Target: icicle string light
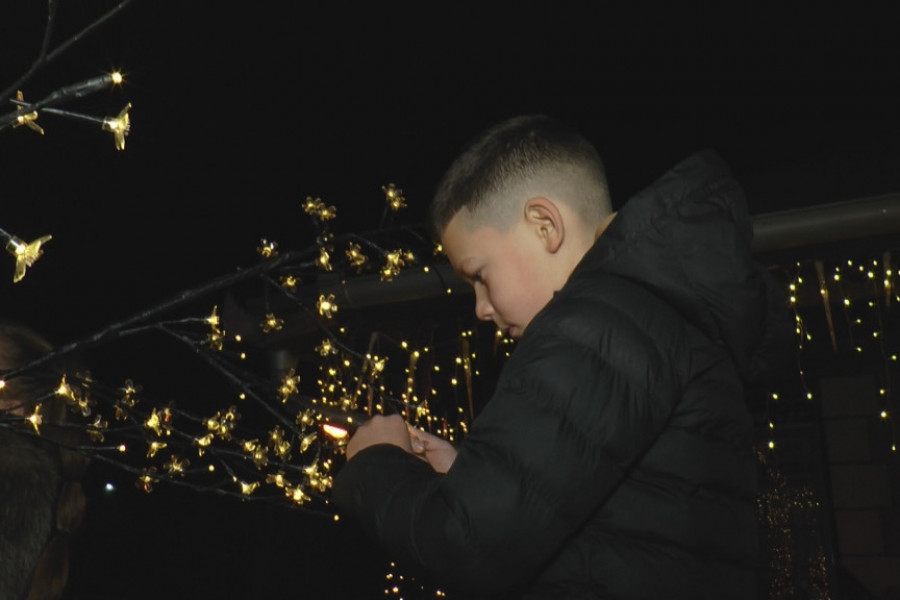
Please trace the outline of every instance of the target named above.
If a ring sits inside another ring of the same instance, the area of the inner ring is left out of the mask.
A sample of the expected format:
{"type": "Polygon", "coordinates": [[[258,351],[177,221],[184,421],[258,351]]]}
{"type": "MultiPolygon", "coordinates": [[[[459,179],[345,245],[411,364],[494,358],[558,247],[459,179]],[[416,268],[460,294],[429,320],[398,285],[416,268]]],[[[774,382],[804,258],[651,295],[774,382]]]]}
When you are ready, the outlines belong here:
{"type": "Polygon", "coordinates": [[[831,305],[829,292],[824,273],[824,266],[822,262],[818,260],[814,262],[819,286],[819,292],[822,299],[823,306],[825,313],[830,337],[833,349],[837,351],[837,344],[836,337],[831,309],[831,305]]]}
{"type": "MultiPolygon", "coordinates": [[[[803,399],[810,401],[815,399],[806,381],[808,375],[804,367],[805,357],[818,347],[809,346],[815,339],[806,324],[807,320],[801,313],[807,313],[807,317],[816,316],[815,304],[808,303],[801,307],[800,297],[811,299],[809,284],[805,283],[802,273],[809,265],[816,278],[817,288],[815,293],[820,300],[819,306],[830,343],[832,355],[837,360],[854,360],[877,353],[878,363],[866,362],[870,365],[882,364],[881,374],[876,373],[879,410],[875,418],[890,428],[890,452],[896,452],[897,442],[896,428],[892,416],[897,402],[896,393],[893,386],[894,372],[897,368],[896,335],[892,340],[893,348],[889,346],[887,317],[893,301],[897,299],[894,294],[896,273],[891,268],[892,251],[883,251],[878,259],[859,260],[845,259],[828,266],[821,260],[796,263],[796,270],[787,287],[788,304],[795,316],[799,360],[799,380],[802,386],[803,399]],[[846,335],[840,335],[831,316],[831,305],[840,306],[846,325],[846,335]]],[[[774,439],[776,418],[772,417],[770,431],[773,436],[769,443],[771,449],[775,448],[774,439]]],[[[773,393],[769,402],[777,402],[778,395],[773,393]]]]}
{"type": "Polygon", "coordinates": [[[897,330],[888,324],[889,306],[896,299],[889,291],[895,289],[890,250],[881,254],[881,261],[842,260],[830,266],[824,261],[797,262],[792,276],[787,278],[786,302],[795,315],[799,390],[783,394],[773,390],[765,396],[759,457],[768,474],[768,482],[758,500],[758,515],[767,535],[766,549],[770,564],[767,573],[769,598],[793,598],[800,589],[819,590],[826,598],[836,568],[831,557],[824,552],[829,539],[821,521],[828,518],[816,494],[808,488],[792,486],[777,468],[780,447],[778,443],[780,423],[783,417],[791,418],[799,406],[815,407],[816,398],[809,389],[810,364],[817,366],[817,361],[845,361],[851,364],[862,360],[867,374],[875,366],[871,374],[876,380],[878,414],[872,416],[889,428],[890,442],[888,452],[897,452],[896,429],[891,416],[897,401],[892,382],[897,363],[897,330]],[[846,334],[836,327],[832,318],[832,305],[840,307],[846,321],[846,334]],[[881,360],[873,361],[865,359],[876,351],[881,360]],[[809,540],[802,543],[795,538],[795,532],[809,540]]]}

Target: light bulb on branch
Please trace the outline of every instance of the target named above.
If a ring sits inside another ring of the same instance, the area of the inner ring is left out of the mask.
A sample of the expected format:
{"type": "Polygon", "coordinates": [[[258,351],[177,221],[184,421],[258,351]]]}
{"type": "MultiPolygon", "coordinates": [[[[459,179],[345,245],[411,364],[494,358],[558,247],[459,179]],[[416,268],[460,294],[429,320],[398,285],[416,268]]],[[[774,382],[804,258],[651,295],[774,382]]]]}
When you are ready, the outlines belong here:
{"type": "Polygon", "coordinates": [[[0,131],[10,126],[27,125],[33,129],[37,130],[29,124],[37,118],[39,111],[83,120],[92,118],[59,109],[59,105],[76,100],[110,87],[121,84],[124,80],[120,72],[113,72],[89,79],[60,88],[42,99],[33,103],[25,102],[22,92],[18,91],[15,99],[10,101],[17,106],[15,111],[0,117],[0,131]]]}
{"type": "Polygon", "coordinates": [[[13,281],[18,282],[24,278],[27,267],[32,266],[43,253],[42,245],[51,240],[53,236],[49,235],[42,236],[31,242],[27,242],[1,229],[0,230],[0,238],[5,239],[5,248],[15,259],[15,269],[13,281]]]}

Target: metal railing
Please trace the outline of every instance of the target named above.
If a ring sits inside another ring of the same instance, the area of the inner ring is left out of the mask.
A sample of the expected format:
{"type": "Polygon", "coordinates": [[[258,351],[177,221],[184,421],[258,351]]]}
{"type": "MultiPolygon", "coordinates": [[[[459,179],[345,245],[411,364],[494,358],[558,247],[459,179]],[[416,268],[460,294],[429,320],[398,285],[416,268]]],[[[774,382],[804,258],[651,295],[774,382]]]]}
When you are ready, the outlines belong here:
{"type": "MultiPolygon", "coordinates": [[[[803,247],[900,233],[900,194],[895,193],[834,203],[760,214],[752,218],[754,232],[753,251],[758,254],[803,247]]],[[[367,275],[344,280],[336,276],[332,278],[319,278],[319,293],[335,295],[335,300],[342,309],[357,309],[391,303],[431,299],[450,293],[471,293],[470,287],[458,277],[447,263],[439,263],[430,266],[428,272],[421,269],[408,269],[388,285],[382,282],[378,275],[367,275]]]]}

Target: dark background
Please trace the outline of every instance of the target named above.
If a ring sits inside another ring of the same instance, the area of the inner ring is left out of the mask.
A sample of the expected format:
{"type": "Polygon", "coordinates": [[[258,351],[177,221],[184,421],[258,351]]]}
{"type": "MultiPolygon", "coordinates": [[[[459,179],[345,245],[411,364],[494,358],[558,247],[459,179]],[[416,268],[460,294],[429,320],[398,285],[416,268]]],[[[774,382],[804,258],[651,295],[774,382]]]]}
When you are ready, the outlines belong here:
{"type": "MultiPolygon", "coordinates": [[[[112,115],[132,101],[132,130],[123,153],[115,151],[111,135],[92,125],[41,115],[44,137],[24,128],[0,131],[0,227],[27,240],[52,233],[45,255],[20,283],[12,284],[12,258],[0,262],[0,313],[31,325],[58,344],[78,339],[201,282],[256,262],[259,238],[275,239],[282,248],[305,248],[314,236],[300,203],[310,195],[338,208],[337,230],[362,232],[376,228],[383,212],[382,185],[393,182],[403,189],[410,205],[396,220],[413,224],[422,220],[432,187],[463,142],[491,123],[516,114],[543,111],[586,132],[604,156],[617,206],[693,151],[712,146],[723,155],[745,187],[753,215],[899,191],[900,187],[900,130],[898,84],[900,40],[884,3],[811,9],[732,2],[685,7],[683,3],[595,3],[576,9],[543,2],[507,6],[437,2],[414,6],[268,2],[240,3],[138,0],[22,85],[27,100],[38,99],[57,88],[116,68],[125,72],[126,85],[66,106],[89,114],[112,115]]],[[[167,488],[147,496],[131,487],[132,477],[97,468],[88,476],[92,503],[72,577],[73,587],[84,598],[219,597],[377,597],[388,559],[345,526],[293,511],[167,488]],[[119,477],[119,493],[104,495],[101,483],[119,477]]],[[[32,1],[8,7],[0,27],[0,88],[15,80],[38,54],[47,7],[32,1]]],[[[62,1],[52,46],[62,43],[116,2],[62,1]]],[[[124,367],[148,360],[139,347],[118,355],[124,367]]]]}
{"type": "MultiPolygon", "coordinates": [[[[336,228],[358,231],[376,227],[384,206],[381,186],[392,181],[404,190],[411,207],[398,219],[420,221],[435,181],[463,143],[487,125],[514,114],[542,111],[572,123],[593,139],[606,159],[615,203],[621,203],[688,154],[703,147],[714,147],[728,160],[747,189],[752,214],[896,191],[898,144],[897,76],[900,44],[881,5],[813,11],[782,7],[771,11],[741,3],[692,9],[601,3],[575,10],[544,3],[505,9],[444,3],[411,8],[313,4],[289,7],[267,1],[251,6],[137,0],[22,86],[26,99],[38,99],[61,86],[119,68],[126,75],[126,85],[65,107],[100,116],[113,115],[130,101],[133,126],[125,152],[115,152],[111,135],[91,125],[42,115],[43,138],[24,128],[4,131],[0,151],[5,171],[1,227],[27,240],[51,232],[49,251],[23,284],[6,287],[2,301],[10,310],[30,312],[60,334],[74,336],[192,284],[254,261],[259,238],[275,239],[284,248],[307,245],[310,231],[298,203],[317,195],[340,211],[336,228]],[[66,311],[56,310],[64,294],[66,311]]],[[[36,56],[44,26],[44,6],[17,6],[0,27],[0,81],[12,83],[36,56]]],[[[63,41],[115,2],[61,2],[54,40],[63,41]]]]}

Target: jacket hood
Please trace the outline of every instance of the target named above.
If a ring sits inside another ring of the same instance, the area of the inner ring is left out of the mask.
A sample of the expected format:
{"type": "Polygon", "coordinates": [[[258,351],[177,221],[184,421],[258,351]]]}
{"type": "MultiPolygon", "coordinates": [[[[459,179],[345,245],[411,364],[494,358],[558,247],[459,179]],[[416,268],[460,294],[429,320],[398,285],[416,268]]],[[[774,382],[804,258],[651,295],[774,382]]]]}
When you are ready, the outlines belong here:
{"type": "Polygon", "coordinates": [[[793,333],[784,294],[765,270],[753,260],[751,246],[753,232],[744,194],[727,165],[714,151],[707,150],[688,157],[644,190],[628,200],[576,269],[598,269],[638,282],[671,305],[714,342],[727,348],[746,383],[759,384],[783,369],[794,346],[793,333]]]}

